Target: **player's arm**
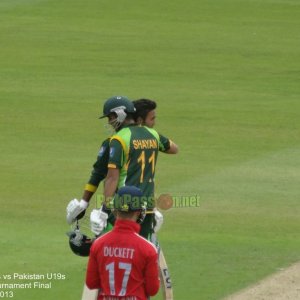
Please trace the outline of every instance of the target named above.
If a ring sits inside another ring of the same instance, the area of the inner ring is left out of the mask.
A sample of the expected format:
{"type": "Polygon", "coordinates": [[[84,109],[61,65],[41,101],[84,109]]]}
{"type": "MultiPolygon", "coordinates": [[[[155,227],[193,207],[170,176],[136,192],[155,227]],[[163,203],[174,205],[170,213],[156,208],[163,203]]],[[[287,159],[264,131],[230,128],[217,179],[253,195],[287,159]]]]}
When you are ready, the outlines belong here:
{"type": "Polygon", "coordinates": [[[117,189],[119,181],[120,174],[120,170],[122,167],[124,159],[123,158],[123,149],[121,143],[116,139],[112,138],[110,144],[109,156],[108,165],[108,171],[104,188],[104,200],[100,209],[94,209],[91,213],[90,217],[91,231],[97,235],[101,233],[107,225],[108,214],[107,213],[107,207],[112,199],[117,189]]]}
{"type": "Polygon", "coordinates": [[[108,204],[114,195],[116,191],[118,186],[120,170],[117,168],[109,168],[108,171],[105,185],[104,192],[104,200],[106,205],[108,204]]]}
{"type": "Polygon", "coordinates": [[[109,156],[109,139],[106,139],[102,144],[95,163],[94,163],[92,172],[89,180],[85,187],[82,199],[88,202],[89,202],[91,198],[96,191],[101,181],[106,177],[107,173],[108,172],[107,167],[109,156]]]}
{"type": "Polygon", "coordinates": [[[170,140],[170,148],[164,153],[171,154],[177,154],[179,150],[178,145],[174,143],[174,142],[170,140]]]}
{"type": "Polygon", "coordinates": [[[158,256],[156,251],[154,250],[153,254],[149,257],[147,263],[145,271],[145,287],[146,295],[149,296],[154,296],[158,292],[160,284],[158,267],[158,256]]]}
{"type": "Polygon", "coordinates": [[[120,175],[120,171],[123,165],[124,161],[124,150],[121,143],[119,139],[115,138],[112,138],[110,142],[110,150],[108,162],[108,171],[106,179],[106,181],[104,189],[104,198],[106,202],[110,200],[114,195],[117,189],[119,181],[120,175]]]}
{"type": "Polygon", "coordinates": [[[79,219],[83,217],[88,206],[89,202],[93,195],[96,191],[100,182],[106,177],[107,171],[107,166],[109,155],[109,138],[103,142],[98,155],[97,160],[93,166],[93,170],[90,178],[88,182],[85,187],[81,200],[74,199],[70,201],[67,207],[67,215],[66,217],[69,224],[73,223],[77,219],[79,219]]]}
{"type": "Polygon", "coordinates": [[[162,152],[169,154],[177,154],[179,150],[177,144],[176,145],[173,141],[166,137],[160,134],[159,135],[159,140],[160,138],[159,145],[159,150],[162,152]]]}

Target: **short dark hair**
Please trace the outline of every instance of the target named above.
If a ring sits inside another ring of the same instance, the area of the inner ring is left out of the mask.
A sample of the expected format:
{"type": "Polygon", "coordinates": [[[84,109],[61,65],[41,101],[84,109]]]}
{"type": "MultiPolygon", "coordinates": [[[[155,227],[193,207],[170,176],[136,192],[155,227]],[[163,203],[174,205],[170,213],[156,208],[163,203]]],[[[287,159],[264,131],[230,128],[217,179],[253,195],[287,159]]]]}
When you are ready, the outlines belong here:
{"type": "Polygon", "coordinates": [[[155,101],[154,100],[146,99],[142,99],[144,98],[132,101],[136,110],[136,111],[133,115],[133,117],[136,123],[139,117],[143,119],[144,121],[146,118],[148,113],[153,110],[156,109],[157,105],[155,101]]]}

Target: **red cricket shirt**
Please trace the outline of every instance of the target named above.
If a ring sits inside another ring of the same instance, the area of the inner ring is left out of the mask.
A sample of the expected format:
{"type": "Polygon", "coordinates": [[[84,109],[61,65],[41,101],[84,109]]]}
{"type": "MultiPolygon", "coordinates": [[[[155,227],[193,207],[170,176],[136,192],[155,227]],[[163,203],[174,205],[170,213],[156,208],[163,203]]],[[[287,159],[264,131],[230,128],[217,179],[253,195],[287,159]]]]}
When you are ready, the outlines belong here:
{"type": "Polygon", "coordinates": [[[147,297],[155,295],[159,289],[158,258],[157,250],[154,245],[139,235],[140,225],[133,221],[127,220],[117,220],[112,231],[105,234],[97,239],[92,245],[89,258],[86,279],[86,285],[91,289],[100,289],[98,300],[147,300],[147,297]]]}

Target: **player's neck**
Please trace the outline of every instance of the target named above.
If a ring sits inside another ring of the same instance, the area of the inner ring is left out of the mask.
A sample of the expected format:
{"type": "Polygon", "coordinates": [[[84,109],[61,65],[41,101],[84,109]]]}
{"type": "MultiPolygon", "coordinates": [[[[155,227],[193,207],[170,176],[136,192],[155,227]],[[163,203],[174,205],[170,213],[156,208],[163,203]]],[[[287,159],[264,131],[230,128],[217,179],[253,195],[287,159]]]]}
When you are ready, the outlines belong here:
{"type": "Polygon", "coordinates": [[[129,215],[121,214],[123,215],[118,214],[117,216],[117,220],[126,221],[131,221],[136,223],[137,219],[137,218],[135,214],[127,214],[129,215]]]}

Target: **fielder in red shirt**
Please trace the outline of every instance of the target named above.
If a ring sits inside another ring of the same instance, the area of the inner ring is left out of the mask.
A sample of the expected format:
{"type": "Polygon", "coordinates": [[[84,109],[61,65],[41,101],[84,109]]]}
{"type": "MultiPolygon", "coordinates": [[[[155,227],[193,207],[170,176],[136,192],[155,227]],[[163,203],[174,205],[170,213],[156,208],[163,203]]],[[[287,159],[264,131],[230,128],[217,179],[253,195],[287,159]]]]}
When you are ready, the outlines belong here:
{"type": "Polygon", "coordinates": [[[158,292],[160,283],[158,269],[158,256],[157,251],[154,245],[139,235],[140,228],[140,224],[145,215],[145,208],[142,204],[143,197],[140,189],[133,186],[126,186],[120,188],[114,200],[115,211],[117,215],[117,219],[113,230],[98,238],[92,245],[90,252],[86,277],[86,285],[91,289],[99,289],[98,300],[147,300],[148,296],[153,296],[158,292]]]}

